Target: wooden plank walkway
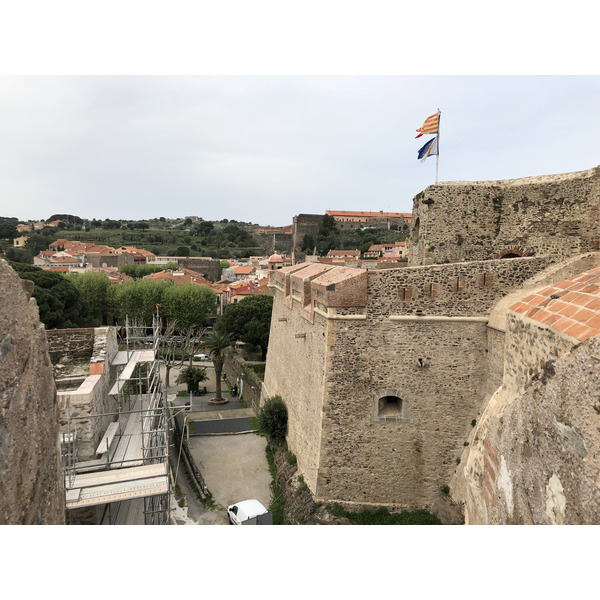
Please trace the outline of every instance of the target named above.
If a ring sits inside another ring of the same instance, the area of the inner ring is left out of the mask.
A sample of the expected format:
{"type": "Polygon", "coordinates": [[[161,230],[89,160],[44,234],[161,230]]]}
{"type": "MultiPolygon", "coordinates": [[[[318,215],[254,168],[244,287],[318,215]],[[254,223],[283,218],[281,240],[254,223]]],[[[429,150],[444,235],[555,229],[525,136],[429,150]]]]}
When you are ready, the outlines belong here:
{"type": "MultiPolygon", "coordinates": [[[[143,456],[142,443],[142,412],[133,412],[128,416],[126,425],[118,443],[112,459],[111,469],[114,469],[133,466],[141,464],[143,456]],[[124,461],[131,461],[136,459],[140,462],[121,462],[124,461]]],[[[140,411],[142,408],[142,400],[138,397],[132,407],[132,411],[140,411]]]]}
{"type": "Polygon", "coordinates": [[[134,499],[167,493],[169,488],[167,465],[163,463],[105,471],[98,473],[86,473],[75,476],[73,483],[67,493],[66,502],[69,509],[134,499]]]}

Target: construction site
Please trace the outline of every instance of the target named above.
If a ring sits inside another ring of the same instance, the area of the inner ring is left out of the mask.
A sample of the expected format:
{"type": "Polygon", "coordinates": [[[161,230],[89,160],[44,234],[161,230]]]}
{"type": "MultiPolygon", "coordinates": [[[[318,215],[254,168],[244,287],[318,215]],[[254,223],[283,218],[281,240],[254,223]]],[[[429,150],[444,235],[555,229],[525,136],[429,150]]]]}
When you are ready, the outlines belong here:
{"type": "MultiPolygon", "coordinates": [[[[65,492],[66,520],[67,524],[169,524],[171,481],[169,466],[169,419],[166,390],[161,380],[158,352],[159,328],[155,320],[151,337],[126,323],[119,350],[114,327],[93,329],[93,348],[87,376],[74,377],[62,374],[56,377],[58,399],[61,410],[61,449],[65,492]]],[[[67,371],[67,366],[58,364],[62,371],[67,371]]]]}

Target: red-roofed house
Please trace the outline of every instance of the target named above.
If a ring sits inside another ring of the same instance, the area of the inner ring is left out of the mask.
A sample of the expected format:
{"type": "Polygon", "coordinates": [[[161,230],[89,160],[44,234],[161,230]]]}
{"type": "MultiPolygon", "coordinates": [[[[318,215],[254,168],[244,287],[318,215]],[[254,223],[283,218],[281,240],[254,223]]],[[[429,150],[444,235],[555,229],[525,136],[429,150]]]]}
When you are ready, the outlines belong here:
{"type": "Polygon", "coordinates": [[[268,286],[268,278],[263,278],[257,281],[253,281],[233,283],[229,286],[230,292],[230,299],[231,303],[236,303],[242,300],[246,297],[267,293],[270,293],[268,286]]]}
{"type": "Polygon", "coordinates": [[[327,257],[330,258],[350,258],[356,260],[360,257],[360,250],[333,250],[333,249],[328,252],[327,257]]]}
{"type": "Polygon", "coordinates": [[[191,283],[199,285],[212,285],[211,282],[204,278],[201,274],[182,268],[176,271],[172,270],[166,270],[145,276],[144,279],[150,279],[154,281],[162,281],[169,280],[178,285],[182,285],[187,283],[191,283]]]}

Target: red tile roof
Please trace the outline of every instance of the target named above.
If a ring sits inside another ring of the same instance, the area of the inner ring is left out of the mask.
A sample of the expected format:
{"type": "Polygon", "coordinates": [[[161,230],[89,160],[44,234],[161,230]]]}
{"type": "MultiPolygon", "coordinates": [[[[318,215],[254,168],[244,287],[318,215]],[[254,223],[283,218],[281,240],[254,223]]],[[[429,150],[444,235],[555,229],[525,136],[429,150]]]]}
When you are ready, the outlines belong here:
{"type": "Polygon", "coordinates": [[[213,284],[200,274],[183,268],[176,271],[168,270],[161,271],[144,277],[146,279],[151,279],[155,281],[171,280],[177,285],[182,285],[188,283],[193,283],[199,285],[211,285],[213,284]]]}
{"type": "Polygon", "coordinates": [[[235,266],[234,268],[233,266],[233,271],[237,274],[243,275],[244,274],[252,274],[254,270],[255,272],[255,267],[253,266],[235,266]]]}
{"type": "Polygon", "coordinates": [[[356,257],[360,256],[360,251],[358,250],[332,250],[334,249],[328,251],[328,257],[352,257],[356,256],[356,257]]]}
{"type": "Polygon", "coordinates": [[[386,212],[382,211],[378,212],[360,211],[349,211],[327,210],[325,214],[332,216],[363,217],[382,217],[407,218],[412,216],[412,213],[408,213],[386,212]]]}
{"type": "Polygon", "coordinates": [[[546,287],[527,296],[510,307],[513,312],[526,316],[555,330],[581,341],[594,337],[600,333],[600,268],[596,268],[559,283],[546,287]]]}

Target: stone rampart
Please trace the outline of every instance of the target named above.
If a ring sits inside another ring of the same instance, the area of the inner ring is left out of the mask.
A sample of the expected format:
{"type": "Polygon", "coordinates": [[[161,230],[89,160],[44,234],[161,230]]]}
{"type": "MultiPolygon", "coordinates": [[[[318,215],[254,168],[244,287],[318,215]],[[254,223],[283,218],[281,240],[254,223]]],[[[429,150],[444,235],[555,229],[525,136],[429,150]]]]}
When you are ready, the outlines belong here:
{"type": "Polygon", "coordinates": [[[0,261],[0,375],[0,524],[65,524],[64,492],[58,440],[59,430],[55,387],[44,327],[40,322],[37,304],[31,296],[33,286],[21,280],[5,261],[0,261]]]}
{"type": "Polygon", "coordinates": [[[553,255],[557,260],[583,252],[598,250],[600,241],[599,220],[600,185],[600,167],[580,172],[518,179],[478,182],[449,182],[432,185],[416,196],[413,203],[413,221],[410,240],[409,264],[413,265],[493,259],[508,256],[553,255]]]}
{"type": "Polygon", "coordinates": [[[499,299],[550,265],[553,261],[548,257],[531,257],[508,260],[478,261],[380,271],[369,271],[369,292],[367,312],[371,318],[386,318],[391,315],[411,315],[420,310],[424,316],[478,316],[487,315],[499,299]]]}
{"type": "Polygon", "coordinates": [[[48,348],[51,360],[55,363],[63,361],[89,361],[94,351],[95,328],[74,328],[72,329],[48,330],[46,334],[48,341],[48,348]]]}
{"type": "Polygon", "coordinates": [[[511,314],[508,320],[507,366],[503,384],[492,397],[471,435],[460,466],[450,485],[453,499],[464,504],[466,524],[597,524],[600,520],[600,456],[597,451],[600,446],[600,404],[597,391],[600,381],[600,343],[597,337],[578,345],[570,338],[525,317],[511,314]]]}
{"type": "Polygon", "coordinates": [[[315,240],[322,223],[325,215],[301,214],[293,217],[292,250],[293,252],[292,257],[295,263],[304,259],[305,255],[302,251],[302,247],[305,235],[311,235],[315,240]]]}
{"type": "Polygon", "coordinates": [[[212,282],[216,282],[220,280],[221,276],[221,270],[220,261],[218,260],[205,257],[187,257],[187,258],[178,258],[178,267],[191,270],[195,272],[203,274],[205,278],[212,282]]]}
{"type": "MultiPolygon", "coordinates": [[[[494,304],[551,264],[548,257],[533,257],[510,260],[484,261],[370,272],[321,264],[289,266],[271,275],[270,284],[275,296],[265,381],[266,395],[280,394],[289,408],[288,445],[298,458],[299,470],[318,500],[408,508],[432,507],[442,486],[450,480],[481,407],[489,375],[486,355],[491,347],[496,356],[503,356],[503,332],[489,339],[487,321],[494,304]]],[[[497,384],[503,373],[493,370],[497,384]]]]}

